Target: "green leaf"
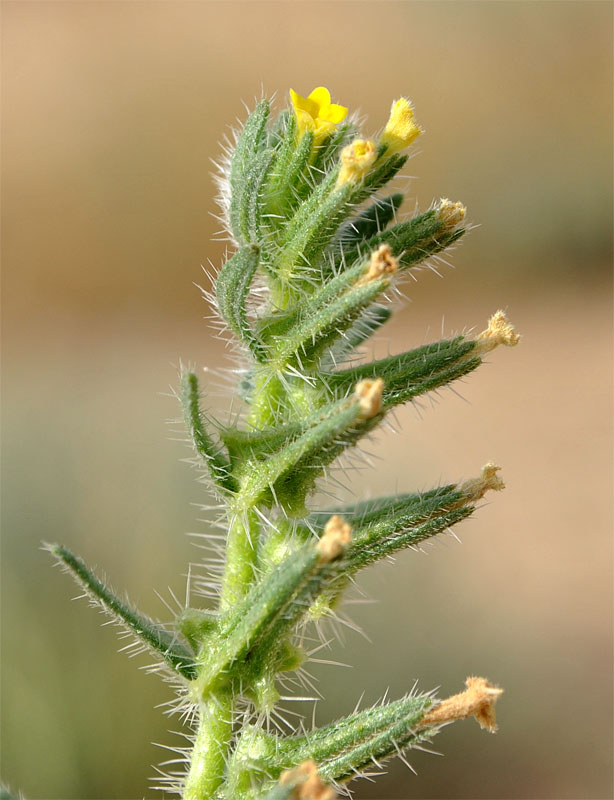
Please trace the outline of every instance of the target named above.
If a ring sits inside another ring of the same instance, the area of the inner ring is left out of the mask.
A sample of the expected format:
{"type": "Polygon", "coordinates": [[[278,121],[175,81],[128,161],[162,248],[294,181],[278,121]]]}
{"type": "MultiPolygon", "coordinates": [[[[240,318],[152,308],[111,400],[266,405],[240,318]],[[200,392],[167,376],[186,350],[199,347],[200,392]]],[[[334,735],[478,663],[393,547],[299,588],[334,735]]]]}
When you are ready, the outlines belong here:
{"type": "Polygon", "coordinates": [[[306,131],[297,144],[296,137],[296,124],[293,116],[273,161],[266,185],[264,189],[265,198],[263,205],[266,214],[271,217],[271,227],[274,231],[278,229],[300,202],[298,188],[308,172],[308,165],[313,149],[313,135],[312,131],[306,131]]]}
{"type": "Polygon", "coordinates": [[[216,294],[218,306],[221,315],[235,334],[243,344],[247,346],[254,357],[258,361],[265,361],[266,354],[262,344],[254,334],[247,318],[246,303],[253,278],[258,268],[260,251],[257,245],[250,245],[240,249],[225,263],[218,276],[216,284],[216,294]]]}
{"type": "Polygon", "coordinates": [[[57,544],[45,546],[72,575],[75,580],[81,585],[90,599],[131,633],[151,651],[162,659],[175,672],[190,680],[196,676],[195,655],[176,638],[176,636],[117,597],[85,564],[82,559],[76,556],[66,548],[57,544]]]}
{"type": "Polygon", "coordinates": [[[346,121],[336,127],[335,131],[315,147],[316,155],[313,162],[313,171],[316,181],[321,181],[325,175],[336,166],[341,149],[358,135],[358,126],[350,121],[346,121]]]}
{"type": "Polygon", "coordinates": [[[235,492],[237,488],[237,483],[231,472],[230,464],[223,455],[221,447],[214,443],[204,426],[200,411],[198,378],[192,371],[186,371],[182,373],[181,384],[181,398],[186,426],[191,436],[196,451],[209,471],[211,477],[218,488],[227,492],[235,492]]]}
{"type": "MultiPolygon", "coordinates": [[[[256,243],[263,247],[267,244],[269,233],[269,220],[263,212],[262,203],[262,195],[274,153],[270,149],[257,154],[246,175],[240,198],[240,210],[241,229],[243,233],[244,243],[256,243]]],[[[265,268],[269,265],[265,263],[265,268]]]]}
{"type": "Polygon", "coordinates": [[[273,264],[273,270],[281,282],[292,287],[292,283],[302,279],[303,283],[313,281],[317,273],[316,264],[317,258],[330,242],[340,222],[350,211],[349,201],[354,189],[349,183],[339,187],[336,184],[339,169],[335,168],[299,206],[294,216],[288,223],[280,240],[280,252],[273,264]]]}
{"type": "Polygon", "coordinates": [[[403,154],[396,154],[388,158],[378,160],[373,169],[366,177],[363,186],[361,194],[358,202],[362,202],[365,198],[383,186],[394,178],[403,167],[408,160],[408,156],[403,154]]]}
{"type": "Polygon", "coordinates": [[[408,547],[414,547],[421,542],[447,530],[473,513],[474,506],[462,506],[454,509],[437,508],[429,511],[419,508],[405,514],[398,512],[377,523],[358,527],[347,557],[347,573],[352,574],[365,567],[408,547]]]}
{"type": "Polygon", "coordinates": [[[240,133],[231,159],[230,178],[231,197],[229,213],[230,223],[235,239],[247,245],[251,242],[250,202],[253,198],[254,191],[255,173],[261,173],[264,159],[273,152],[267,148],[267,139],[266,128],[271,106],[267,100],[261,100],[248,118],[240,133]]]}

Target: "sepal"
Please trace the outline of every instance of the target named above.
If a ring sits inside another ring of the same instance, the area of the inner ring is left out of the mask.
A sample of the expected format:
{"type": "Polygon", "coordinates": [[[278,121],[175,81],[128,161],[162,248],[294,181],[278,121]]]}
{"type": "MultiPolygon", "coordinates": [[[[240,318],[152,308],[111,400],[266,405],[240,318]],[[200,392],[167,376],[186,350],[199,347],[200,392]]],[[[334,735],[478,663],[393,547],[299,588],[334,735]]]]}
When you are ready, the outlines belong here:
{"type": "MultiPolygon", "coordinates": [[[[390,556],[403,549],[416,546],[423,541],[443,532],[473,513],[477,503],[488,490],[500,491],[505,487],[498,475],[499,467],[490,463],[484,466],[479,477],[457,484],[450,484],[424,493],[406,494],[383,498],[344,507],[335,512],[350,520],[353,528],[353,537],[345,558],[347,576],[377,561],[390,556]]],[[[320,529],[329,513],[311,514],[308,519],[309,523],[305,530],[320,529]]]]}

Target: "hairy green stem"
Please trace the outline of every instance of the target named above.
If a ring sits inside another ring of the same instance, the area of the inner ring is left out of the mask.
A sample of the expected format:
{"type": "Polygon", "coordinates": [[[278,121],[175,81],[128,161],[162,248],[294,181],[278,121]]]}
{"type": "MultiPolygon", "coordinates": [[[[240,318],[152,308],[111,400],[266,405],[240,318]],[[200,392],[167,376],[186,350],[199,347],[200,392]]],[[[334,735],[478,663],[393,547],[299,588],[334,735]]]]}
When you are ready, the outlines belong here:
{"type": "Polygon", "coordinates": [[[227,538],[225,571],[222,581],[222,592],[220,600],[220,610],[225,613],[243,598],[254,579],[258,558],[258,549],[259,527],[257,514],[251,510],[231,517],[227,538]]]}
{"type": "Polygon", "coordinates": [[[219,788],[223,783],[232,735],[233,698],[229,692],[217,695],[205,703],[201,703],[199,710],[200,717],[189,768],[184,788],[183,800],[211,800],[219,788]]]}

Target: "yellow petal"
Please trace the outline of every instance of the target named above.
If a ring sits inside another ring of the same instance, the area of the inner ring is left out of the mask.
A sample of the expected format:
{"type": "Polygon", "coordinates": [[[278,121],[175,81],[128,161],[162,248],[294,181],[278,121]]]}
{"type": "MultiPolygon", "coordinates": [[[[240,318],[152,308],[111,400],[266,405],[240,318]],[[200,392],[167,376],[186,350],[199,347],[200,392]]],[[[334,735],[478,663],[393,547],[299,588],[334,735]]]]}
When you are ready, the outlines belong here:
{"type": "Polygon", "coordinates": [[[316,103],[318,107],[318,111],[324,107],[330,106],[331,102],[331,96],[329,90],[324,87],[318,87],[309,94],[308,99],[316,103]]]}
{"type": "Polygon", "coordinates": [[[324,114],[321,110],[320,116],[333,123],[337,124],[343,121],[347,115],[348,111],[348,108],[335,104],[330,104],[324,114]]]}
{"type": "Polygon", "coordinates": [[[318,127],[313,117],[307,112],[301,109],[295,109],[295,113],[297,120],[298,130],[301,135],[307,130],[314,131],[314,135],[317,133],[318,127]]]}
{"type": "Polygon", "coordinates": [[[293,89],[289,89],[290,96],[295,112],[302,111],[307,113],[315,119],[317,116],[319,108],[317,104],[312,99],[303,97],[297,93],[293,89]]]}
{"type": "Polygon", "coordinates": [[[390,116],[381,138],[380,143],[386,145],[387,149],[386,154],[390,155],[410,145],[422,132],[421,128],[415,123],[413,109],[410,103],[407,99],[403,97],[393,103],[391,109],[390,116]]]}

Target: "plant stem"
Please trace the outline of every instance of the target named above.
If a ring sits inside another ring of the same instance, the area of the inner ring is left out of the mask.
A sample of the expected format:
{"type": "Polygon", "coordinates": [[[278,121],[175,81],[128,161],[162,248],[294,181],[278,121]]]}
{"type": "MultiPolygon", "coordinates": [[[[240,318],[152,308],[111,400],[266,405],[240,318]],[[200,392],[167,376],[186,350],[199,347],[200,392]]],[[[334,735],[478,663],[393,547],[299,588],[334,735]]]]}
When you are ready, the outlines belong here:
{"type": "Polygon", "coordinates": [[[233,697],[229,692],[218,695],[204,703],[200,704],[199,713],[200,717],[183,795],[184,800],[210,800],[223,782],[232,734],[233,697]]]}
{"type": "Polygon", "coordinates": [[[254,569],[257,565],[259,528],[257,515],[254,511],[250,510],[231,519],[227,537],[225,569],[222,584],[222,592],[220,602],[220,612],[226,612],[242,599],[254,579],[254,569]]]}

